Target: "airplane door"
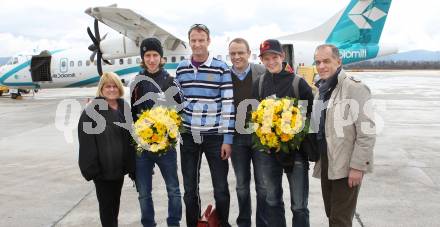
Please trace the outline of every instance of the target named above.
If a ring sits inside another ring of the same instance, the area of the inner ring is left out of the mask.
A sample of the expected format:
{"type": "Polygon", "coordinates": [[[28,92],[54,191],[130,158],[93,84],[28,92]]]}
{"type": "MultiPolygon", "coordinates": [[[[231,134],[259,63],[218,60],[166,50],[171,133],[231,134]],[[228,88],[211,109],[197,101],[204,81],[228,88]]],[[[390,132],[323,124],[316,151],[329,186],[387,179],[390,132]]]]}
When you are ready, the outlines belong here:
{"type": "Polygon", "coordinates": [[[30,68],[32,80],[33,82],[52,81],[51,73],[50,69],[51,57],[50,53],[47,51],[43,51],[38,55],[36,55],[32,56],[31,61],[31,66],[30,68]]]}
{"type": "Polygon", "coordinates": [[[67,73],[68,69],[68,59],[66,58],[61,58],[60,61],[60,72],[63,73],[67,73]]]}
{"type": "Polygon", "coordinates": [[[285,60],[293,69],[294,65],[294,51],[293,44],[284,44],[283,43],[282,48],[285,54],[285,60]]]}

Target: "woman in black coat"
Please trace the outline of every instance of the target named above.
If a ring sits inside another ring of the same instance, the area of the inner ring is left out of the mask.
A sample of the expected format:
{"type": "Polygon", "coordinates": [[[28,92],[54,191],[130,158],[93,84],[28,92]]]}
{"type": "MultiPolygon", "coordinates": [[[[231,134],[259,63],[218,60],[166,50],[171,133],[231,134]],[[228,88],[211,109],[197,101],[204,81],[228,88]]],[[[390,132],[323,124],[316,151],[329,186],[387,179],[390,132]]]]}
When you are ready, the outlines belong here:
{"type": "Polygon", "coordinates": [[[92,102],[87,105],[80,118],[78,126],[79,148],[79,166],[82,174],[87,181],[93,180],[96,188],[96,193],[99,205],[101,223],[103,227],[113,227],[118,225],[118,217],[121,191],[125,175],[128,174],[132,177],[135,171],[135,156],[133,147],[130,144],[130,132],[120,126],[127,123],[124,116],[124,108],[130,110],[128,104],[121,99],[124,91],[121,82],[116,74],[108,72],[102,75],[98,85],[97,96],[92,102]]]}

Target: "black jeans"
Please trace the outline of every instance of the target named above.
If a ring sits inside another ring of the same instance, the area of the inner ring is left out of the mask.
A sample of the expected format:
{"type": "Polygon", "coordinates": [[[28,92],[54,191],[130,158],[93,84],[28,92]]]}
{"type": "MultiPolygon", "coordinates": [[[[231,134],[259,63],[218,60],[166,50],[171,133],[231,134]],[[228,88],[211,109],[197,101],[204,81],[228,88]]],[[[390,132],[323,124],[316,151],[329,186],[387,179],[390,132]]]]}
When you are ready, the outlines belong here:
{"type": "Polygon", "coordinates": [[[202,143],[196,143],[193,139],[192,135],[188,134],[182,134],[183,143],[181,146],[181,165],[184,187],[184,200],[186,208],[186,221],[188,227],[195,227],[201,215],[201,202],[199,193],[200,171],[202,155],[204,152],[208,162],[213,186],[216,210],[217,210],[222,227],[229,227],[230,225],[228,221],[230,204],[230,196],[227,179],[228,173],[228,160],[221,160],[221,148],[223,141],[223,135],[208,135],[202,136],[202,143]]]}
{"type": "Polygon", "coordinates": [[[116,180],[94,180],[99,207],[100,217],[101,223],[103,227],[118,227],[118,218],[120,202],[120,197],[123,184],[124,178],[116,180]]]}

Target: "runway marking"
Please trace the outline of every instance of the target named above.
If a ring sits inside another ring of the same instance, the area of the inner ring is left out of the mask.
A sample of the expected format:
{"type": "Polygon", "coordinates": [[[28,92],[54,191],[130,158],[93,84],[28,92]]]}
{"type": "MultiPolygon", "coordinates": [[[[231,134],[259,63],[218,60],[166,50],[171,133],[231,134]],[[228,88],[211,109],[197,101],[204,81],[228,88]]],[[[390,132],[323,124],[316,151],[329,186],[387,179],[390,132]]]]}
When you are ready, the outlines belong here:
{"type": "Polygon", "coordinates": [[[362,221],[360,217],[360,214],[356,212],[355,211],[355,215],[356,219],[360,225],[361,227],[365,227],[365,226],[362,221]]]}
{"type": "Polygon", "coordinates": [[[74,206],[70,209],[60,218],[54,222],[51,226],[52,227],[54,227],[61,221],[70,213],[77,207],[78,207],[80,203],[94,191],[94,188],[92,188],[89,192],[82,197],[74,206]]]}

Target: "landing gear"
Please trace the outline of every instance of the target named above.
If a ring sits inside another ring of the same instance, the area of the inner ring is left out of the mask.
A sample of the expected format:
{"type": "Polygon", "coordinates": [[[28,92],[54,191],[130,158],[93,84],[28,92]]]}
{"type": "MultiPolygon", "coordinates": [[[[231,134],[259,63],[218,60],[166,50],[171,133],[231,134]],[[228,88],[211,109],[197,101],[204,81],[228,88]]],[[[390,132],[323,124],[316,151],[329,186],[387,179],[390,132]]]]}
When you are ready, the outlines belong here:
{"type": "Polygon", "coordinates": [[[21,100],[22,98],[21,91],[20,93],[21,89],[10,89],[11,99],[16,99],[21,100]]]}
{"type": "Polygon", "coordinates": [[[12,100],[13,99],[21,100],[22,98],[21,94],[19,93],[12,93],[11,96],[12,100]]]}

